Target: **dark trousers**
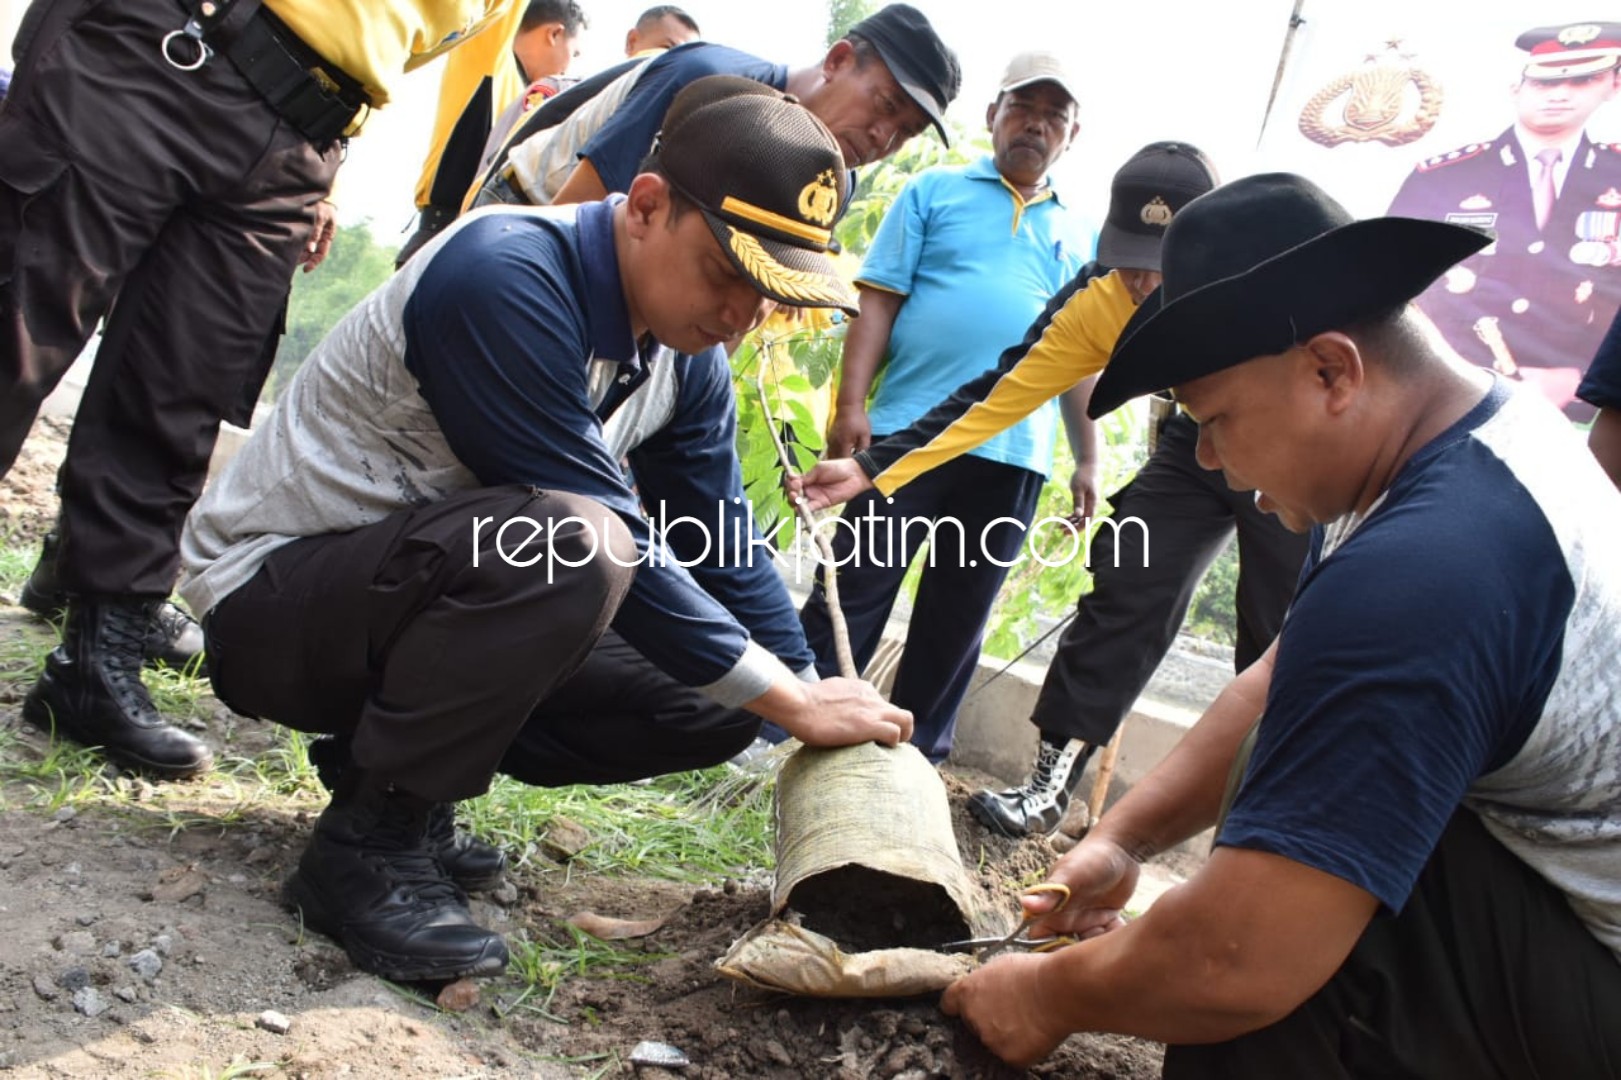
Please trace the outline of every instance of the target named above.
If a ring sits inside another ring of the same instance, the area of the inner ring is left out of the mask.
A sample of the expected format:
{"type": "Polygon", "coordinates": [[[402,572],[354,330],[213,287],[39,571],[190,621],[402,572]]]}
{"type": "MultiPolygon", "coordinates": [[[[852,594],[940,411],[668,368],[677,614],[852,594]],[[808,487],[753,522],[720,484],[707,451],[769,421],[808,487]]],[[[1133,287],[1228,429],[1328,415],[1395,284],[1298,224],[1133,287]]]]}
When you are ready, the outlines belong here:
{"type": "Polygon", "coordinates": [[[106,315],[107,328],[75,422],[60,480],[63,533],[58,571],[68,592],[168,596],[177,570],[179,530],[202,485],[221,417],[243,421],[274,353],[266,349],[297,259],[310,233],[314,206],[328,191],[341,154],[337,142],[319,149],[277,117],[225,58],[217,56],[193,72],[180,72],[161,59],[160,41],[185,21],[184,7],[172,0],[35,0],[24,21],[18,68],[0,116],[0,472],[10,468],[42,402],[106,315]]]}
{"type": "MultiPolygon", "coordinates": [[[[636,559],[631,537],[610,511],[586,497],[513,486],[462,493],[352,531],[297,540],[278,549],[249,581],[222,600],[205,618],[209,672],[219,698],[236,711],[308,732],[351,734],[354,761],[420,796],[445,802],[480,794],[536,708],[580,669],[612,619],[634,575],[634,566],[616,566],[636,559]],[[473,520],[488,517],[499,523],[520,515],[540,521],[574,516],[593,523],[535,537],[508,562],[495,551],[496,529],[482,529],[475,548],[473,520]],[[599,555],[580,568],[547,563],[584,561],[595,548],[599,555]],[[535,557],[535,566],[511,565],[535,557]]],[[[637,748],[622,745],[617,751],[630,757],[637,748]]]]}
{"type": "Polygon", "coordinates": [[[1283,1021],[1226,1043],[1168,1048],[1163,1075],[1171,1080],[1240,1080],[1462,1078],[1477,1080],[1581,1080],[1621,1077],[1621,962],[1584,927],[1561,894],[1491,837],[1476,815],[1464,809],[1455,816],[1399,916],[1376,916],[1342,967],[1320,991],[1283,1021]]]}
{"type": "MultiPolygon", "coordinates": [[[[914,713],[913,743],[934,762],[949,755],[958,711],[975,670],[985,626],[1008,569],[991,560],[1007,563],[1016,558],[1036,509],[1044,481],[1038,472],[966,455],[930,471],[896,492],[892,504],[873,490],[847,504],[842,520],[852,526],[860,519],[861,559],[850,559],[855,540],[849,527],[840,527],[833,537],[841,604],[858,670],[864,670],[875,652],[908,566],[900,551],[903,519],[956,519],[963,527],[961,547],[954,525],[943,528],[922,574],[890,700],[914,713]],[[877,559],[871,558],[869,512],[893,526],[877,525],[877,559]],[[1014,518],[1020,525],[990,524],[1000,518],[1014,518]],[[886,541],[892,527],[893,552],[886,541]]],[[[838,674],[821,574],[800,616],[821,675],[838,674]]],[[[909,555],[915,555],[925,529],[915,525],[908,533],[909,555]]]]}
{"type": "Polygon", "coordinates": [[[1152,455],[1130,483],[1110,499],[1118,533],[1106,523],[1095,532],[1087,555],[1095,588],[1079,599],[1077,616],[1061,636],[1031,719],[1042,731],[1099,745],[1108,741],[1127,715],[1174,641],[1202,575],[1237,531],[1239,550],[1236,666],[1241,671],[1262,654],[1279,631],[1307,550],[1307,537],[1288,532],[1274,517],[1255,508],[1252,493],[1229,490],[1220,471],[1203,470],[1194,459],[1198,425],[1178,414],[1168,422],[1152,455]],[[1146,528],[1125,521],[1132,516],[1141,520],[1146,528]]]}
{"type": "Polygon", "coordinates": [[[552,787],[580,783],[614,783],[721,764],[747,748],[762,728],[760,718],[744,709],[724,707],[661,672],[610,627],[572,675],[538,703],[499,763],[501,772],[530,785],[552,787]]]}

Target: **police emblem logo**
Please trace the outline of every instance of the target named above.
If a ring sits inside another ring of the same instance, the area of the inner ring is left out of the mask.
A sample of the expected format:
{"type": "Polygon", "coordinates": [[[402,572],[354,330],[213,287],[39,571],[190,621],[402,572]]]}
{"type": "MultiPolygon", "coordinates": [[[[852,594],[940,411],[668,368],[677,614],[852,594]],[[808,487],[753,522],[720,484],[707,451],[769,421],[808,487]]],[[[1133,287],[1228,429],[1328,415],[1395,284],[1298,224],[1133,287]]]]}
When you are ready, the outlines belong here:
{"type": "Polygon", "coordinates": [[[1313,142],[1331,148],[1347,142],[1358,143],[1377,141],[1391,146],[1405,145],[1421,137],[1434,126],[1443,105],[1442,87],[1431,75],[1410,63],[1413,55],[1399,52],[1400,40],[1387,41],[1385,54],[1368,54],[1363,68],[1333,80],[1316,93],[1303,108],[1297,125],[1302,134],[1313,142]],[[1403,117],[1409,85],[1418,91],[1418,106],[1411,116],[1403,117]],[[1330,108],[1343,98],[1335,123],[1329,117],[1330,108]]]}
{"type": "Polygon", "coordinates": [[[798,199],[798,210],[805,219],[824,226],[831,225],[835,218],[838,207],[837,179],[832,170],[825,170],[801,190],[798,199]]]}
{"type": "Polygon", "coordinates": [[[1152,226],[1164,227],[1169,225],[1174,215],[1173,211],[1161,196],[1156,196],[1141,208],[1140,218],[1143,223],[1152,226]]]}
{"type": "Polygon", "coordinates": [[[1483,194],[1476,194],[1463,199],[1459,204],[1458,209],[1469,211],[1478,211],[1491,209],[1493,204],[1490,199],[1483,194]]]}
{"type": "Polygon", "coordinates": [[[1599,37],[1602,32],[1602,28],[1594,24],[1581,24],[1567,27],[1560,31],[1557,37],[1559,43],[1568,47],[1582,45],[1599,37]]]}
{"type": "Polygon", "coordinates": [[[1610,188],[1596,197],[1595,201],[1596,205],[1609,209],[1616,209],[1621,208],[1621,192],[1614,187],[1610,188]]]}

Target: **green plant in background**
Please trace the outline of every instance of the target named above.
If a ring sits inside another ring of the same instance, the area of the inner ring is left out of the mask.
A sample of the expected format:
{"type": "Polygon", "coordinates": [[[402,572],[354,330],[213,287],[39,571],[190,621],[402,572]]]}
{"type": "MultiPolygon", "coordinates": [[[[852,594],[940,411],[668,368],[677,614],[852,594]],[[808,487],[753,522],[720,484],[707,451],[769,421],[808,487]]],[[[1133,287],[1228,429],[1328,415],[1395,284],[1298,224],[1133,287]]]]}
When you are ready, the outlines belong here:
{"type": "Polygon", "coordinates": [[[1237,642],[1235,601],[1239,571],[1237,545],[1230,543],[1213,562],[1196,589],[1184,627],[1185,631],[1197,637],[1231,646],[1237,642]]]}
{"type": "MultiPolygon", "coordinates": [[[[1086,564],[1088,542],[1106,514],[1106,503],[1100,503],[1087,534],[1080,537],[1047,519],[1064,519],[1074,509],[1068,483],[1074,464],[1066,439],[1058,439],[1052,478],[1043,486],[1033,527],[1021,554],[1023,561],[1009,571],[988,624],[983,651],[996,658],[1013,659],[1041,632],[1036,616],[1059,617],[1066,613],[1078,597],[1092,590],[1092,575],[1086,564]]],[[[1145,458],[1141,419],[1133,408],[1117,410],[1098,422],[1102,445],[1100,492],[1104,495],[1119,489],[1145,458]]]]}
{"type": "Polygon", "coordinates": [[[295,273],[288,311],[286,329],[280,342],[272,369],[261,397],[272,401],[300,364],[333,326],[369,293],[392,274],[397,247],[377,243],[368,221],[340,227],[327,257],[320,267],[308,274],[295,273]]]}
{"type": "Polygon", "coordinates": [[[843,323],[828,329],[787,330],[789,323],[773,318],[783,326],[766,326],[745,340],[730,360],[738,413],[737,447],[745,492],[761,533],[780,549],[792,538],[794,514],[782,486],[782,466],[772,433],[775,429],[800,472],[813,466],[825,447],[823,424],[812,411],[815,397],[826,392],[843,338],[843,323]]]}

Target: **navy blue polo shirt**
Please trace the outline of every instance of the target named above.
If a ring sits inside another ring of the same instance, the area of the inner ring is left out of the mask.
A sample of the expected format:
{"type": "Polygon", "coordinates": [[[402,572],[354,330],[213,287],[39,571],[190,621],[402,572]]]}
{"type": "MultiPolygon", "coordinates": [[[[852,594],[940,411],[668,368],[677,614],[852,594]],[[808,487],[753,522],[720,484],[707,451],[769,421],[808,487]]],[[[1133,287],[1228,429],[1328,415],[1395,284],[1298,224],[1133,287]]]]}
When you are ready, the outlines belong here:
{"type": "Polygon", "coordinates": [[[741,550],[734,538],[755,536],[735,454],[735,411],[727,359],[718,347],[697,355],[679,354],[633,335],[614,247],[612,217],[615,200],[580,207],[576,219],[500,212],[468,221],[431,259],[404,308],[405,362],[456,457],[485,485],[520,484],[587,495],[613,510],[628,525],[643,561],[613,625],[629,642],[666,673],[690,686],[710,686],[734,672],[751,636],[795,671],[813,662],[790,599],[764,549],[741,550]],[[633,489],[603,436],[603,420],[641,384],[655,364],[675,364],[676,399],[668,419],[628,452],[639,490],[633,489]],[[683,562],[700,555],[698,529],[656,531],[656,522],[692,516],[713,531],[710,555],[689,570],[648,550],[663,544],[683,562]],[[619,363],[613,391],[604,399],[593,393],[589,369],[603,359],[619,363]]]}

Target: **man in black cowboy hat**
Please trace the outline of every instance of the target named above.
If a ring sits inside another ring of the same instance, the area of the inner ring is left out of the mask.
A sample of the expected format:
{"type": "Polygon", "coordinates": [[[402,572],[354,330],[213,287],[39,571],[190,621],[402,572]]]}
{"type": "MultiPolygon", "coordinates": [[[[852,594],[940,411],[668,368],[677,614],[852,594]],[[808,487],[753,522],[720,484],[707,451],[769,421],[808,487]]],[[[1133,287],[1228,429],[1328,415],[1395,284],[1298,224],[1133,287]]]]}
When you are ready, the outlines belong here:
{"type": "Polygon", "coordinates": [[[1461,361],[1406,302],[1490,237],[1445,223],[1394,218],[1357,221],[1302,177],[1276,173],[1239,180],[1190,203],[1167,230],[1162,289],[1141,306],[1094,391],[1094,414],[1167,386],[1199,424],[1198,458],[1291,527],[1312,532],[1312,550],[1278,642],[1224,692],[1170,755],[1107,814],[1050,875],[1074,894],[1062,912],[1035,896],[1025,906],[1046,915],[1032,931],[1084,937],[1068,949],[998,959],[949,988],[943,1003],[1009,1062],[1034,1063],[1075,1030],[1122,1031],[1168,1042],[1167,1077],[1613,1076],[1621,1047],[1621,673],[1613,660],[1621,649],[1621,499],[1559,415],[1537,396],[1461,361]],[[1196,875],[1130,923],[1121,920],[1143,859],[1216,824],[1216,849],[1196,875]]]}

